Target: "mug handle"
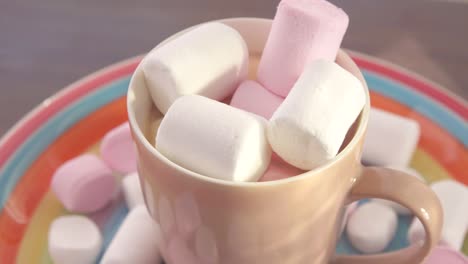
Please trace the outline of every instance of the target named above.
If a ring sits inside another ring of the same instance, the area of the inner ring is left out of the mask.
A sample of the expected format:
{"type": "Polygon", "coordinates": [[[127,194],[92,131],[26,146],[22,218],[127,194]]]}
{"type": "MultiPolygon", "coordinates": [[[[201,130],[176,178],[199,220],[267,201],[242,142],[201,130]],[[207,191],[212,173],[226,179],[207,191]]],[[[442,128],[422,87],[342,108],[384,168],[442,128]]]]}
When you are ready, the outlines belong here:
{"type": "Polygon", "coordinates": [[[416,243],[406,248],[394,252],[371,255],[352,256],[346,255],[338,255],[330,262],[334,264],[392,264],[396,263],[403,264],[412,264],[421,263],[439,241],[443,222],[443,211],[439,200],[430,187],[414,177],[400,171],[378,167],[363,167],[361,176],[351,189],[350,196],[351,201],[354,201],[366,198],[380,198],[390,200],[398,203],[408,208],[421,222],[424,227],[426,234],[424,243],[416,243]]]}

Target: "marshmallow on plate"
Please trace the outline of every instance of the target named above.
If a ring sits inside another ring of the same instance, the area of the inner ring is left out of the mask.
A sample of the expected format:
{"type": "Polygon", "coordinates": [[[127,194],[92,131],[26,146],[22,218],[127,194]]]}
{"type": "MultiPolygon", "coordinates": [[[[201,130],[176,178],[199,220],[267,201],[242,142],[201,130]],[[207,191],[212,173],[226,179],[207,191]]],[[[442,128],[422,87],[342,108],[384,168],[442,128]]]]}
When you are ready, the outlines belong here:
{"type": "MultiPolygon", "coordinates": [[[[456,250],[461,250],[468,228],[468,189],[464,184],[451,180],[444,180],[432,184],[431,187],[439,199],[441,203],[444,215],[443,220],[443,226],[441,236],[440,244],[449,246],[456,250]]],[[[425,239],[425,233],[424,228],[418,219],[414,219],[409,229],[408,236],[408,240],[412,243],[425,239]]]]}
{"type": "Polygon", "coordinates": [[[245,42],[241,35],[233,28],[218,22],[211,22],[186,32],[152,51],[142,60],[142,67],[148,88],[156,107],[164,114],[179,96],[191,94],[199,94],[217,100],[221,100],[231,95],[241,81],[247,78],[248,68],[248,50],[245,42]]]}
{"type": "Polygon", "coordinates": [[[430,254],[425,261],[424,264],[468,264],[468,258],[461,253],[450,248],[442,246],[437,246],[439,247],[434,248],[430,254]]]}
{"type": "Polygon", "coordinates": [[[273,22],[271,31],[262,55],[258,70],[258,81],[268,89],[280,96],[286,97],[288,93],[306,65],[311,62],[318,59],[324,59],[328,61],[335,61],[336,56],[349,23],[349,19],[345,12],[332,4],[325,0],[316,0],[312,1],[302,0],[284,0],[280,2],[275,18],[273,22]]]}
{"type": "Polygon", "coordinates": [[[287,162],[298,168],[305,170],[313,169],[325,163],[336,156],[342,144],[349,129],[360,113],[365,103],[366,98],[364,89],[360,81],[350,73],[335,63],[322,60],[317,60],[308,65],[287,97],[272,116],[268,125],[268,139],[274,151],[287,162]]]}
{"type": "Polygon", "coordinates": [[[274,111],[277,109],[284,99],[272,93],[268,90],[263,87],[258,83],[251,80],[246,81],[242,82],[235,92],[230,103],[231,106],[256,114],[265,118],[270,119],[274,111]]]}
{"type": "Polygon", "coordinates": [[[161,235],[159,225],[152,219],[144,205],[140,205],[131,210],[124,220],[105,253],[100,263],[101,264],[108,264],[149,263],[160,263],[161,261],[159,251],[159,247],[161,239],[161,235]]]}
{"type": "Polygon", "coordinates": [[[357,201],[355,202],[353,202],[345,207],[345,210],[343,218],[341,227],[340,234],[342,234],[347,224],[349,218],[354,212],[358,207],[359,206],[359,202],[357,201]]]}
{"type": "Polygon", "coordinates": [[[205,97],[194,95],[187,95],[176,100],[163,119],[156,136],[156,149],[173,162],[187,169],[209,177],[233,181],[257,181],[265,171],[269,163],[271,155],[271,150],[268,144],[265,133],[265,125],[266,121],[262,118],[205,97]]]}
{"type": "MultiPolygon", "coordinates": [[[[395,202],[383,199],[379,199],[375,198],[376,199],[371,199],[375,202],[377,202],[388,206],[392,208],[400,215],[410,215],[411,211],[405,207],[395,202]]],[[[423,182],[426,182],[424,178],[415,170],[411,168],[403,167],[405,168],[395,167],[388,167],[388,168],[404,172],[414,177],[423,182]]]]}
{"type": "Polygon", "coordinates": [[[141,187],[138,173],[135,172],[124,177],[122,181],[122,187],[126,203],[128,208],[131,209],[141,204],[144,204],[144,200],[143,193],[141,187]]]}
{"type": "Polygon", "coordinates": [[[136,149],[132,138],[131,131],[128,121],[107,133],[101,142],[100,151],[102,158],[108,165],[112,169],[120,173],[126,173],[124,174],[135,172],[137,169],[137,158],[136,149]]]}
{"type": "Polygon", "coordinates": [[[116,180],[111,171],[104,162],[95,155],[86,154],[68,161],[56,170],[52,178],[51,187],[57,197],[66,209],[73,212],[88,213],[96,211],[104,207],[113,199],[117,184],[116,180]]]}
{"type": "Polygon", "coordinates": [[[365,162],[373,165],[388,166],[407,167],[417,146],[419,138],[420,132],[419,124],[414,120],[375,108],[371,108],[366,136],[363,149],[362,158],[365,162]]]}
{"type": "Polygon", "coordinates": [[[49,254],[55,264],[94,264],[102,246],[102,237],[98,228],[94,222],[83,216],[71,215],[69,216],[61,216],[53,221],[50,227],[48,237],[48,246],[49,254]]]}
{"type": "Polygon", "coordinates": [[[355,248],[363,253],[375,253],[382,252],[390,243],[393,239],[396,233],[398,221],[397,215],[390,207],[377,203],[369,202],[358,207],[350,216],[346,226],[347,236],[354,248],[355,248]]]}

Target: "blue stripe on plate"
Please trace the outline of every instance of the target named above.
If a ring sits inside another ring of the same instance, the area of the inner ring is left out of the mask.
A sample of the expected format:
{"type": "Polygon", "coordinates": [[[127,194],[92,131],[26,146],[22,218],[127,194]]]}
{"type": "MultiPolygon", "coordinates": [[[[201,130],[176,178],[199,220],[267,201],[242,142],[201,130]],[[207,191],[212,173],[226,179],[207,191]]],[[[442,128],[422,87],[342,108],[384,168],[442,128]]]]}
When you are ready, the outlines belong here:
{"type": "Polygon", "coordinates": [[[79,121],[103,106],[125,95],[131,78],[127,76],[104,87],[82,98],[65,109],[52,118],[43,125],[29,138],[22,145],[7,162],[4,168],[0,173],[0,208],[3,208],[13,188],[28,168],[46,148],[62,134],[79,121]]]}
{"type": "Polygon", "coordinates": [[[430,119],[449,132],[460,141],[464,144],[465,147],[468,147],[468,124],[465,122],[457,115],[436,102],[404,85],[382,76],[373,72],[363,71],[364,76],[371,90],[375,91],[395,100],[411,108],[430,119]]]}
{"type": "Polygon", "coordinates": [[[127,207],[123,201],[115,210],[112,215],[108,220],[103,229],[103,247],[96,263],[99,263],[105,252],[109,246],[112,240],[129,211],[127,207]]]}

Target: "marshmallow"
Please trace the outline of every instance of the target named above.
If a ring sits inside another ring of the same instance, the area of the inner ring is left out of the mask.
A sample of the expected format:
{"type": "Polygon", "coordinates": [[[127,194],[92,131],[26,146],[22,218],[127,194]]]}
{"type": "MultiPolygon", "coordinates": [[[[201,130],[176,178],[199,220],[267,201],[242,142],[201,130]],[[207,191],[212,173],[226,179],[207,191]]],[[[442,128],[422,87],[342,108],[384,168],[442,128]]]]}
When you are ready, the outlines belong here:
{"type": "Polygon", "coordinates": [[[272,93],[263,87],[258,83],[254,81],[249,80],[241,83],[235,92],[230,103],[231,106],[256,114],[265,118],[269,120],[273,113],[278,107],[284,99],[272,93]]]}
{"type": "Polygon", "coordinates": [[[146,56],[142,63],[142,68],[149,91],[156,106],[162,113],[166,113],[172,103],[179,97],[183,95],[198,94],[217,100],[221,100],[232,94],[242,80],[247,79],[248,67],[248,50],[245,42],[241,35],[233,28],[218,22],[212,22],[200,26],[183,34],[155,49],[146,56]]]}
{"type": "Polygon", "coordinates": [[[111,242],[100,263],[105,264],[151,263],[160,263],[161,261],[159,251],[159,247],[161,239],[160,229],[157,223],[153,221],[146,208],[144,205],[140,205],[131,210],[125,219],[111,242]]]}
{"type": "Polygon", "coordinates": [[[358,207],[359,206],[359,202],[353,202],[345,207],[345,212],[343,218],[342,224],[341,227],[340,234],[342,234],[347,224],[349,218],[354,212],[358,207]]]}
{"type": "Polygon", "coordinates": [[[417,146],[420,133],[420,129],[419,125],[416,121],[388,112],[374,108],[370,111],[367,133],[364,144],[362,158],[367,163],[382,166],[388,166],[407,167],[417,146]]]}
{"type": "Polygon", "coordinates": [[[94,264],[102,246],[102,237],[100,232],[95,223],[86,217],[82,216],[71,215],[69,216],[63,216],[58,218],[53,221],[50,227],[48,237],[48,246],[49,254],[55,264],[94,264]]]}
{"type": "MultiPolygon", "coordinates": [[[[373,199],[374,202],[377,202],[390,207],[395,210],[396,213],[400,215],[410,215],[411,211],[405,207],[397,203],[388,200],[382,199],[373,199]]],[[[411,168],[403,167],[405,168],[394,167],[390,167],[388,168],[393,169],[401,171],[407,173],[407,174],[412,176],[425,183],[425,179],[415,170],[411,168]]]]}
{"type": "Polygon", "coordinates": [[[283,0],[280,3],[272,25],[271,31],[262,55],[258,70],[258,81],[274,93],[281,96],[286,97],[288,93],[301,73],[306,65],[315,60],[322,59],[329,61],[335,61],[336,56],[349,23],[349,19],[345,12],[332,4],[325,0],[283,0]]]}
{"type": "Polygon", "coordinates": [[[265,134],[265,120],[243,111],[205,97],[194,95],[189,95],[180,98],[174,102],[162,121],[156,136],[156,149],[173,162],[187,169],[206,176],[231,181],[257,181],[265,171],[270,161],[271,152],[265,134]]]}
{"type": "Polygon", "coordinates": [[[442,263],[449,264],[468,264],[468,258],[461,253],[450,248],[446,247],[439,246],[435,248],[434,248],[430,254],[425,261],[424,264],[444,264],[442,263]]]}
{"type": "Polygon", "coordinates": [[[143,193],[141,187],[138,173],[132,173],[132,174],[125,176],[122,181],[122,187],[126,203],[128,208],[131,209],[141,204],[144,204],[144,200],[143,193]]]}
{"type": "Polygon", "coordinates": [[[112,174],[112,171],[108,168],[104,162],[94,155],[87,154],[75,158],[64,163],[54,174],[52,179],[51,188],[66,209],[73,212],[88,213],[96,211],[104,207],[113,199],[114,193],[117,188],[116,180],[112,174]]]}
{"type": "Polygon", "coordinates": [[[269,166],[264,174],[259,180],[260,182],[267,181],[271,181],[283,179],[302,174],[304,171],[297,168],[287,163],[279,157],[276,155],[272,155],[271,161],[269,165],[269,166]]]}
{"type": "MultiPolygon", "coordinates": [[[[449,180],[444,180],[432,184],[431,187],[438,197],[442,205],[444,216],[440,243],[451,247],[456,250],[460,250],[463,244],[466,233],[467,235],[468,225],[468,188],[464,185],[455,181],[449,180]]],[[[415,219],[410,226],[408,234],[408,240],[412,243],[414,243],[425,239],[425,232],[421,222],[417,219],[415,219]]]]}
{"type": "Polygon", "coordinates": [[[268,139],[274,151],[287,162],[303,170],[313,169],[334,158],[339,150],[349,129],[358,116],[365,103],[366,98],[364,89],[360,81],[350,73],[333,62],[318,60],[308,65],[289,94],[273,115],[268,126],[268,139]]]}
{"type": "Polygon", "coordinates": [[[382,252],[390,243],[393,239],[396,233],[398,221],[398,218],[395,212],[389,207],[373,202],[369,202],[358,207],[350,216],[346,227],[347,235],[353,247],[362,252],[363,253],[375,253],[382,252]]]}
{"type": "Polygon", "coordinates": [[[102,158],[108,165],[112,169],[120,173],[128,174],[137,171],[137,157],[135,145],[134,145],[129,124],[127,122],[115,128],[105,135],[101,143],[100,150],[102,158]]]}

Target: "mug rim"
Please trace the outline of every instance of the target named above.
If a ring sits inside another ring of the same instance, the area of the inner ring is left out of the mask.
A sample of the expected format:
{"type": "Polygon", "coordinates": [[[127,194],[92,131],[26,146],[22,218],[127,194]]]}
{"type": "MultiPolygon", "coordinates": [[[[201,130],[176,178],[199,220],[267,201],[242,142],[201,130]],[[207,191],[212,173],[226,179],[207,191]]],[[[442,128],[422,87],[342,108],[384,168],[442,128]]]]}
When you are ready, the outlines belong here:
{"type": "MultiPolygon", "coordinates": [[[[150,143],[144,135],[136,119],[136,114],[132,105],[132,98],[134,98],[134,89],[136,89],[135,80],[136,76],[142,76],[144,79],[144,75],[138,73],[142,71],[141,66],[141,61],[132,75],[127,94],[127,108],[128,120],[134,136],[134,140],[139,141],[148,152],[166,165],[181,172],[186,175],[204,182],[225,186],[238,187],[258,187],[273,186],[290,183],[303,180],[307,178],[312,177],[333,166],[338,162],[351,153],[365,133],[369,117],[370,105],[370,99],[369,90],[366,82],[362,75],[362,73],[354,61],[341,47],[336,58],[342,57],[346,60],[350,61],[353,68],[356,68],[360,76],[353,75],[359,79],[363,85],[366,97],[365,104],[358,117],[358,123],[357,128],[352,138],[345,148],[339,152],[336,156],[318,167],[300,174],[282,179],[262,182],[257,181],[253,182],[240,182],[224,180],[210,177],[204,175],[187,169],[170,160],[158,151],[150,143]]],[[[153,50],[159,47],[166,42],[175,37],[187,31],[204,24],[212,22],[231,23],[242,23],[271,24],[272,19],[249,17],[235,17],[204,22],[184,29],[168,37],[158,44],[153,50]]]]}

